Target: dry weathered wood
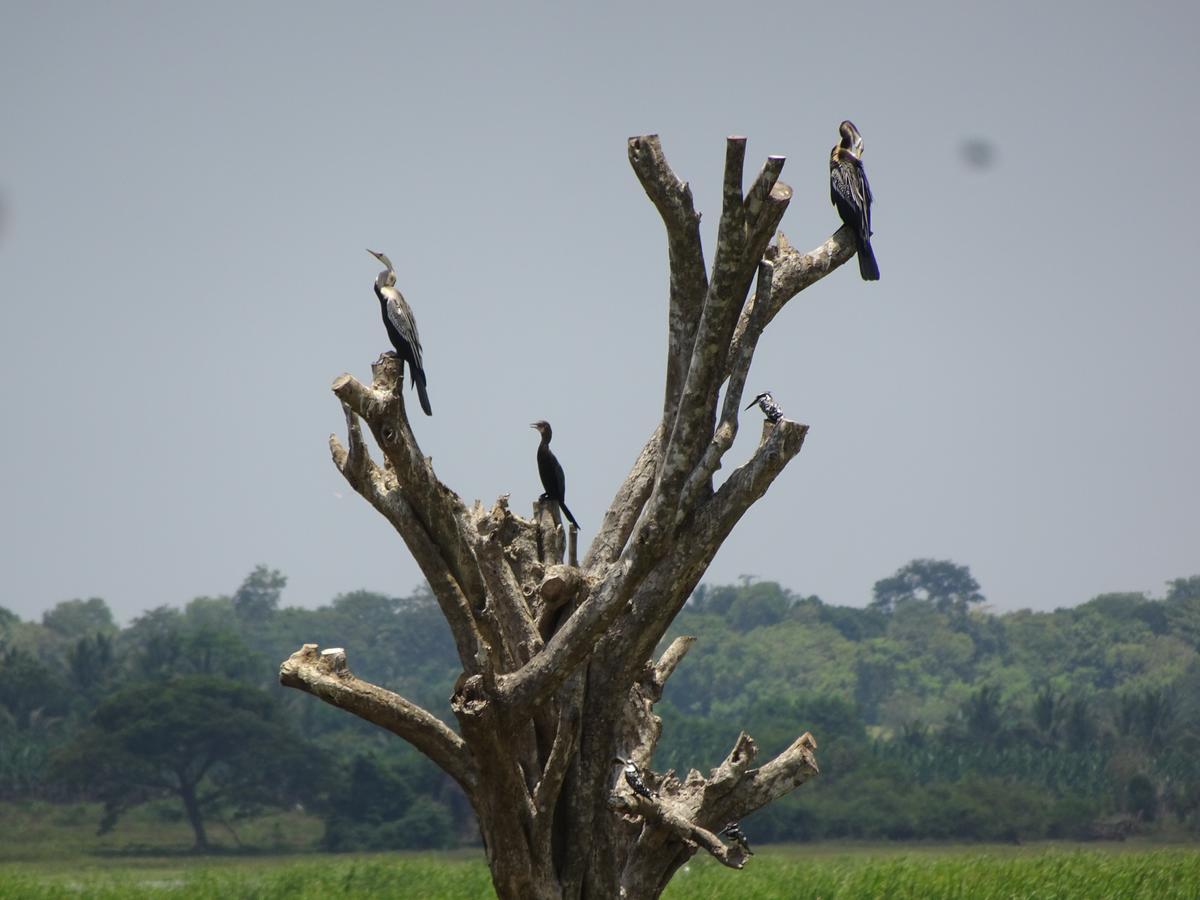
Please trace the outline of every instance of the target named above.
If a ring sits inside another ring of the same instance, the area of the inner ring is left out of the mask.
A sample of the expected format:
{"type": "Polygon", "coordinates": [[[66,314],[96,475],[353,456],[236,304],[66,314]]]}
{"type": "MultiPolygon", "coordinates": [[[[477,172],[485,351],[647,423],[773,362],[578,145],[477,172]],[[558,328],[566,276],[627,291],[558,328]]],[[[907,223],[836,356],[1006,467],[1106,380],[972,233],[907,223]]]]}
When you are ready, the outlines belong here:
{"type": "Polygon", "coordinates": [[[690,186],[676,177],[667,163],[657,134],[629,138],[628,153],[632,168],[662,218],[667,231],[670,281],[668,325],[670,340],[668,349],[663,421],[672,423],[686,377],[696,329],[708,286],[699,230],[700,216],[694,208],[690,186]]]}
{"type": "Polygon", "coordinates": [[[590,570],[612,563],[622,551],[653,488],[658,467],[665,428],[661,422],[648,439],[629,474],[623,482],[604,518],[603,522],[584,559],[583,568],[590,570]]]}
{"type": "Polygon", "coordinates": [[[696,637],[684,635],[676,638],[668,647],[654,667],[653,682],[658,694],[655,699],[661,696],[661,692],[667,680],[697,639],[696,637]]]}
{"type": "Polygon", "coordinates": [[[307,692],[383,727],[411,743],[453,777],[470,797],[477,786],[477,773],[463,740],[434,716],[401,696],[363,681],[351,675],[344,650],[319,652],[317,644],[306,644],[281,664],[280,684],[307,692]]]}
{"type": "Polygon", "coordinates": [[[477,502],[469,507],[439,479],[420,449],[406,413],[401,367],[388,355],[376,362],[370,386],[343,374],[332,385],[346,418],[346,443],[330,437],[332,460],[350,485],[392,523],[418,562],[450,626],[463,668],[450,701],[459,733],[399,696],[353,677],[340,647],[322,654],[308,644],[282,664],[280,680],[374,722],[413,743],[461,784],[478,816],[496,891],[501,898],[656,897],[679,866],[701,848],[734,869],[747,862],[741,846],[723,844],[715,830],[791,790],[816,773],[815,744],[807,734],[765,766],[753,768],[757,747],[745,733],[707,777],[693,771],[684,779],[648,771],[663,726],[653,707],[695,639],[680,636],[654,659],[660,641],[730,531],[801,449],[809,426],[788,419],[763,424],[758,447],[715,491],[712,483],[736,437],[743,391],[760,335],[787,300],[853,256],[854,238],[844,227],[808,255],[796,252],[776,230],[793,194],[780,179],[784,157],[769,156],[746,192],[742,186],[747,141],[733,136],[726,143],[721,214],[711,276],[706,270],[691,190],[671,171],[656,135],[630,138],[628,160],[666,228],[670,270],[667,360],[663,411],[579,563],[576,530],[564,531],[557,503],[535,502],[530,519],[513,514],[505,494],[487,511],[477,502]],[[651,800],[629,793],[610,761],[615,755],[634,760],[660,794],[651,800]],[[376,463],[362,431],[366,423],[381,459],[376,463]]]}

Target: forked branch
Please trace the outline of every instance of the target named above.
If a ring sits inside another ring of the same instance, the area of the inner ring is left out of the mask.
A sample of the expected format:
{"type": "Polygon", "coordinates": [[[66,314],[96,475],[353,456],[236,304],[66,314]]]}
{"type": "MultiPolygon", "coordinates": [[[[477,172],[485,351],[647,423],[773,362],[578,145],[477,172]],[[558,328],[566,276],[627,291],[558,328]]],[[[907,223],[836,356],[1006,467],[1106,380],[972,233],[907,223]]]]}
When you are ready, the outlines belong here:
{"type": "Polygon", "coordinates": [[[629,161],[642,186],[660,214],[667,232],[670,275],[669,314],[668,318],[670,339],[668,351],[666,387],[663,420],[672,422],[686,376],[697,326],[708,285],[699,229],[700,215],[696,212],[690,187],[676,176],[666,161],[658,135],[646,135],[628,139],[629,161]]]}

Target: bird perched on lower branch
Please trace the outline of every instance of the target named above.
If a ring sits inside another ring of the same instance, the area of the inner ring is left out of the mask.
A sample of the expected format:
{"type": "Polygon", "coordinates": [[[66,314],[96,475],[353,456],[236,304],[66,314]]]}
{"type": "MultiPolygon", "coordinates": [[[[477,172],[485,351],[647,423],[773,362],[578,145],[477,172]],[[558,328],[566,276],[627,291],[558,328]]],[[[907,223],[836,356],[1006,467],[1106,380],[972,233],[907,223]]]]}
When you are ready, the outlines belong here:
{"type": "Polygon", "coordinates": [[[783,415],[782,409],[776,402],[770,392],[762,392],[755,397],[753,401],[744,408],[746,410],[757,404],[765,416],[767,420],[773,423],[777,423],[782,419],[783,415]]]}
{"type": "Polygon", "coordinates": [[[856,127],[849,120],[841,122],[839,130],[841,138],[831,151],[830,170],[831,200],[836,207],[843,222],[854,230],[861,278],[870,281],[879,280],[880,275],[870,242],[872,232],[870,207],[873,199],[862,161],[863,141],[856,127]]]}
{"type": "Polygon", "coordinates": [[[632,761],[619,757],[614,757],[613,762],[622,765],[625,780],[634,793],[647,799],[657,799],[658,795],[647,786],[638,767],[632,761]]]}
{"type": "Polygon", "coordinates": [[[426,388],[426,378],[422,360],[422,350],[416,324],[410,308],[403,296],[396,287],[396,273],[387,256],[381,252],[367,249],[369,253],[377,258],[386,268],[377,277],[374,290],[380,302],[383,320],[390,340],[399,359],[408,364],[412,383],[416,388],[422,409],[426,415],[431,416],[432,412],[426,388]]]}
{"type": "Polygon", "coordinates": [[[562,467],[549,447],[552,436],[552,428],[547,421],[541,420],[530,425],[539,432],[541,439],[537,453],[537,462],[539,474],[544,490],[541,500],[554,500],[575,529],[580,529],[577,522],[565,503],[565,475],[562,467]]]}
{"type": "Polygon", "coordinates": [[[741,830],[737,821],[731,821],[724,826],[718,834],[727,837],[748,856],[754,855],[752,850],[746,837],[741,830]]]}

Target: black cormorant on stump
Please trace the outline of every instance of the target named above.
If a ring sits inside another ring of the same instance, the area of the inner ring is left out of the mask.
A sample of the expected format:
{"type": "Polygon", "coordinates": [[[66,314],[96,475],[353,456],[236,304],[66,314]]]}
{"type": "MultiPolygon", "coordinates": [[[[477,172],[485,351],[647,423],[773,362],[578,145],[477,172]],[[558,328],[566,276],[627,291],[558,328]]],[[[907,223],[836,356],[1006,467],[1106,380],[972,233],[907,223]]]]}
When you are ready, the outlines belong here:
{"type": "Polygon", "coordinates": [[[839,128],[841,140],[832,150],[830,160],[831,198],[843,222],[854,230],[861,278],[870,281],[879,280],[880,275],[870,242],[872,193],[861,160],[863,141],[856,127],[849,121],[843,121],[839,128]]]}
{"type": "Polygon", "coordinates": [[[575,529],[579,529],[578,523],[565,503],[565,475],[562,467],[549,447],[552,436],[552,429],[548,422],[542,420],[531,424],[531,427],[539,431],[541,440],[537,453],[538,470],[544,490],[541,500],[554,500],[560,507],[564,515],[575,529]]]}
{"type": "Polygon", "coordinates": [[[389,338],[399,359],[408,364],[412,383],[416,388],[421,406],[425,414],[431,416],[432,412],[426,388],[426,377],[422,362],[422,350],[415,320],[411,310],[400,291],[395,287],[396,277],[394,269],[387,256],[381,252],[367,250],[386,267],[376,278],[374,289],[380,303],[382,316],[389,338]]]}

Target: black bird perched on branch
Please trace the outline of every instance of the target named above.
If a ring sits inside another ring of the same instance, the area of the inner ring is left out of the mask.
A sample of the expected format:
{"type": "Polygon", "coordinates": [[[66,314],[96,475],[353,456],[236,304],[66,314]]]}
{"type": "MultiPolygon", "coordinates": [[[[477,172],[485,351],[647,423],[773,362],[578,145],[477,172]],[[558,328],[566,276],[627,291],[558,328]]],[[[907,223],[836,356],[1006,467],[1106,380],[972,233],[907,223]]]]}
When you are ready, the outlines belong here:
{"type": "Polygon", "coordinates": [[[658,795],[647,786],[637,766],[631,760],[627,760],[620,757],[614,757],[613,762],[622,765],[625,781],[635,793],[647,799],[657,799],[658,795]]]}
{"type": "Polygon", "coordinates": [[[767,420],[773,423],[777,423],[784,416],[781,408],[775,401],[770,392],[762,392],[755,397],[745,409],[746,410],[757,404],[765,416],[767,420]]]}
{"type": "Polygon", "coordinates": [[[870,242],[872,232],[870,207],[873,198],[861,159],[863,148],[862,137],[851,121],[843,121],[839,128],[841,140],[832,150],[830,160],[831,198],[843,222],[854,230],[861,278],[870,281],[879,280],[880,275],[870,242]]]}
{"type": "Polygon", "coordinates": [[[562,467],[549,447],[552,436],[552,429],[548,422],[541,420],[529,426],[539,431],[541,440],[537,453],[538,470],[544,490],[541,500],[554,500],[575,529],[579,529],[578,523],[565,503],[565,475],[562,467]]]}
{"type": "Polygon", "coordinates": [[[376,278],[374,289],[380,302],[382,317],[390,340],[399,358],[409,365],[412,384],[416,387],[421,407],[426,415],[431,416],[432,412],[426,388],[426,377],[422,362],[422,350],[416,324],[411,310],[400,291],[395,287],[396,275],[393,267],[386,254],[368,249],[386,268],[376,278]]]}
{"type": "Polygon", "coordinates": [[[727,837],[742,850],[748,856],[754,855],[752,850],[746,837],[741,830],[737,821],[731,821],[717,834],[727,837]]]}

